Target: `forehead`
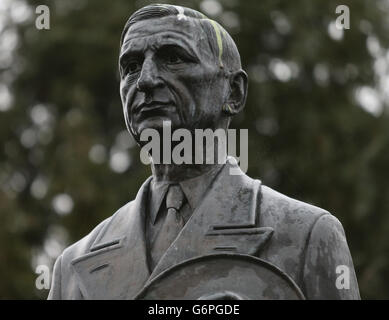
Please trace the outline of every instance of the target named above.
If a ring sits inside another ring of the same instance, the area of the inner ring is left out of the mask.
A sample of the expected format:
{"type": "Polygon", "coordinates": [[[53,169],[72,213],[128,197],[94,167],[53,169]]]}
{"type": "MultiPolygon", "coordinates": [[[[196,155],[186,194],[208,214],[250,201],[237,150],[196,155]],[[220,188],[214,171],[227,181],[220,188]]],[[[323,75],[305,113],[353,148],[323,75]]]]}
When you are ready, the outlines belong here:
{"type": "Polygon", "coordinates": [[[179,17],[175,15],[173,16],[150,19],[139,21],[132,25],[125,34],[121,50],[122,52],[128,49],[128,48],[136,46],[142,43],[155,44],[155,42],[167,40],[175,40],[183,45],[187,45],[192,47],[196,47],[201,50],[207,49],[210,50],[206,33],[201,26],[199,20],[188,17],[179,17]]]}

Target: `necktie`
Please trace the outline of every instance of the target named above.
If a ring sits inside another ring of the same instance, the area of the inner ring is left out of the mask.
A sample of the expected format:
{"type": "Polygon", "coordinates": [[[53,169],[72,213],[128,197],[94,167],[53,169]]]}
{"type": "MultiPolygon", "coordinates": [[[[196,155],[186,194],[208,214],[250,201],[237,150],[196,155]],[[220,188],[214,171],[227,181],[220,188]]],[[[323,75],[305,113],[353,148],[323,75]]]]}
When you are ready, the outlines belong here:
{"type": "Polygon", "coordinates": [[[182,215],[180,211],[183,205],[185,200],[185,196],[181,188],[178,184],[170,185],[168,191],[166,195],[166,205],[167,213],[163,224],[160,230],[155,239],[151,252],[152,267],[153,269],[162,256],[176,238],[178,234],[181,230],[185,223],[182,215]]]}

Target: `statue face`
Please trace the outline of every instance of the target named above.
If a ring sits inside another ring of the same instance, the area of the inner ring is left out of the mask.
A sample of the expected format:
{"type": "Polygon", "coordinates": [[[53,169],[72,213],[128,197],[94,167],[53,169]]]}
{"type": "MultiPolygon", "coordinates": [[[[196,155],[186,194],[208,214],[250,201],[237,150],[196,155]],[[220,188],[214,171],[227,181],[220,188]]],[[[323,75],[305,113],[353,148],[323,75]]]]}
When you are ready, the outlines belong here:
{"type": "Polygon", "coordinates": [[[180,19],[175,16],[140,21],[131,26],[124,38],[119,60],[121,75],[120,92],[127,124],[131,129],[137,140],[142,130],[148,128],[161,130],[163,121],[171,120],[172,129],[181,128],[191,129],[200,128],[209,128],[214,129],[218,127],[223,116],[222,109],[227,92],[228,82],[223,71],[219,66],[218,59],[211,50],[206,34],[195,19],[185,17],[180,19]]]}

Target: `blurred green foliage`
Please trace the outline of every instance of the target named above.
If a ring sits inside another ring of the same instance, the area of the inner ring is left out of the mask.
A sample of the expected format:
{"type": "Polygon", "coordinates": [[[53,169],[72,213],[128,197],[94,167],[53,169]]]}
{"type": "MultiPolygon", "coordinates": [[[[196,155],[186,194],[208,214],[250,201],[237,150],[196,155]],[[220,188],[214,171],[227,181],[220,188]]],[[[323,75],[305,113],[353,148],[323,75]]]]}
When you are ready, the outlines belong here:
{"type": "MultiPolygon", "coordinates": [[[[237,116],[231,127],[249,128],[249,175],[287,195],[325,208],[338,217],[344,226],[358,277],[362,298],[389,298],[389,170],[389,122],[382,85],[387,65],[386,49],[389,43],[388,8],[385,1],[283,0],[218,0],[196,1],[167,1],[198,9],[223,24],[237,42],[244,68],[249,74],[249,96],[244,114],[237,116]],[[342,32],[334,28],[335,9],[338,4],[348,5],[351,13],[351,28],[342,32]],[[382,108],[382,112],[366,112],[360,105],[361,101],[382,108]],[[363,93],[358,101],[356,92],[363,93]]],[[[8,86],[12,95],[11,108],[0,113],[0,298],[46,298],[48,291],[35,289],[35,266],[43,262],[51,265],[63,248],[84,236],[96,225],[134,197],[144,179],[150,174],[150,169],[139,161],[139,150],[125,130],[119,94],[117,60],[121,30],[130,14],[151,1],[57,0],[53,1],[27,0],[32,13],[29,18],[17,23],[9,19],[0,37],[10,30],[16,32],[18,41],[12,55],[12,63],[0,64],[0,81],[8,86]],[[35,25],[35,7],[47,3],[51,12],[51,30],[36,30],[35,25]]]]}

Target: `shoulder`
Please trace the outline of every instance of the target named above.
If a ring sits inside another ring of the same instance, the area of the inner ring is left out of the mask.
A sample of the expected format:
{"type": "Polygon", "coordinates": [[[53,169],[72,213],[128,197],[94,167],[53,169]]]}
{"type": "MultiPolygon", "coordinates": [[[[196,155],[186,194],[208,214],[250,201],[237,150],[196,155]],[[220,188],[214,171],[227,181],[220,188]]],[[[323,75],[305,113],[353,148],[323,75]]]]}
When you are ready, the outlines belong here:
{"type": "Polygon", "coordinates": [[[274,246],[298,248],[302,253],[306,250],[313,252],[319,251],[327,255],[329,251],[336,255],[342,256],[348,249],[344,230],[342,224],[336,217],[326,210],[316,206],[294,199],[275,191],[268,187],[262,185],[262,197],[260,217],[260,223],[265,226],[272,227],[275,232],[274,236],[275,240],[274,246]]]}
{"type": "Polygon", "coordinates": [[[306,247],[312,240],[316,239],[319,241],[320,237],[325,235],[326,231],[333,228],[342,229],[340,222],[328,211],[317,206],[294,199],[278,192],[266,186],[262,185],[261,190],[261,199],[259,211],[259,222],[261,226],[272,227],[274,231],[272,248],[282,250],[288,246],[291,252],[295,251],[295,255],[303,254],[306,247]]]}
{"type": "Polygon", "coordinates": [[[261,216],[265,219],[275,224],[279,224],[294,225],[300,228],[306,228],[310,229],[320,217],[325,216],[332,217],[332,215],[326,210],[311,204],[289,197],[262,184],[261,191],[261,216]]]}
{"type": "Polygon", "coordinates": [[[134,201],[130,201],[120,208],[111,216],[101,222],[88,234],[81,239],[76,242],[65,249],[62,254],[62,264],[69,264],[72,260],[89,252],[94,243],[104,234],[106,229],[114,222],[122,220],[132,203],[134,201]]]}
{"type": "Polygon", "coordinates": [[[71,265],[73,260],[90,253],[93,246],[103,236],[105,231],[112,223],[116,225],[119,218],[119,223],[127,211],[132,202],[129,202],[118,210],[110,217],[100,223],[87,235],[80,240],[65,249],[61,255],[57,259],[53,268],[53,275],[51,288],[49,294],[48,299],[82,299],[82,295],[78,285],[78,279],[72,271],[73,270],[71,265]]]}

